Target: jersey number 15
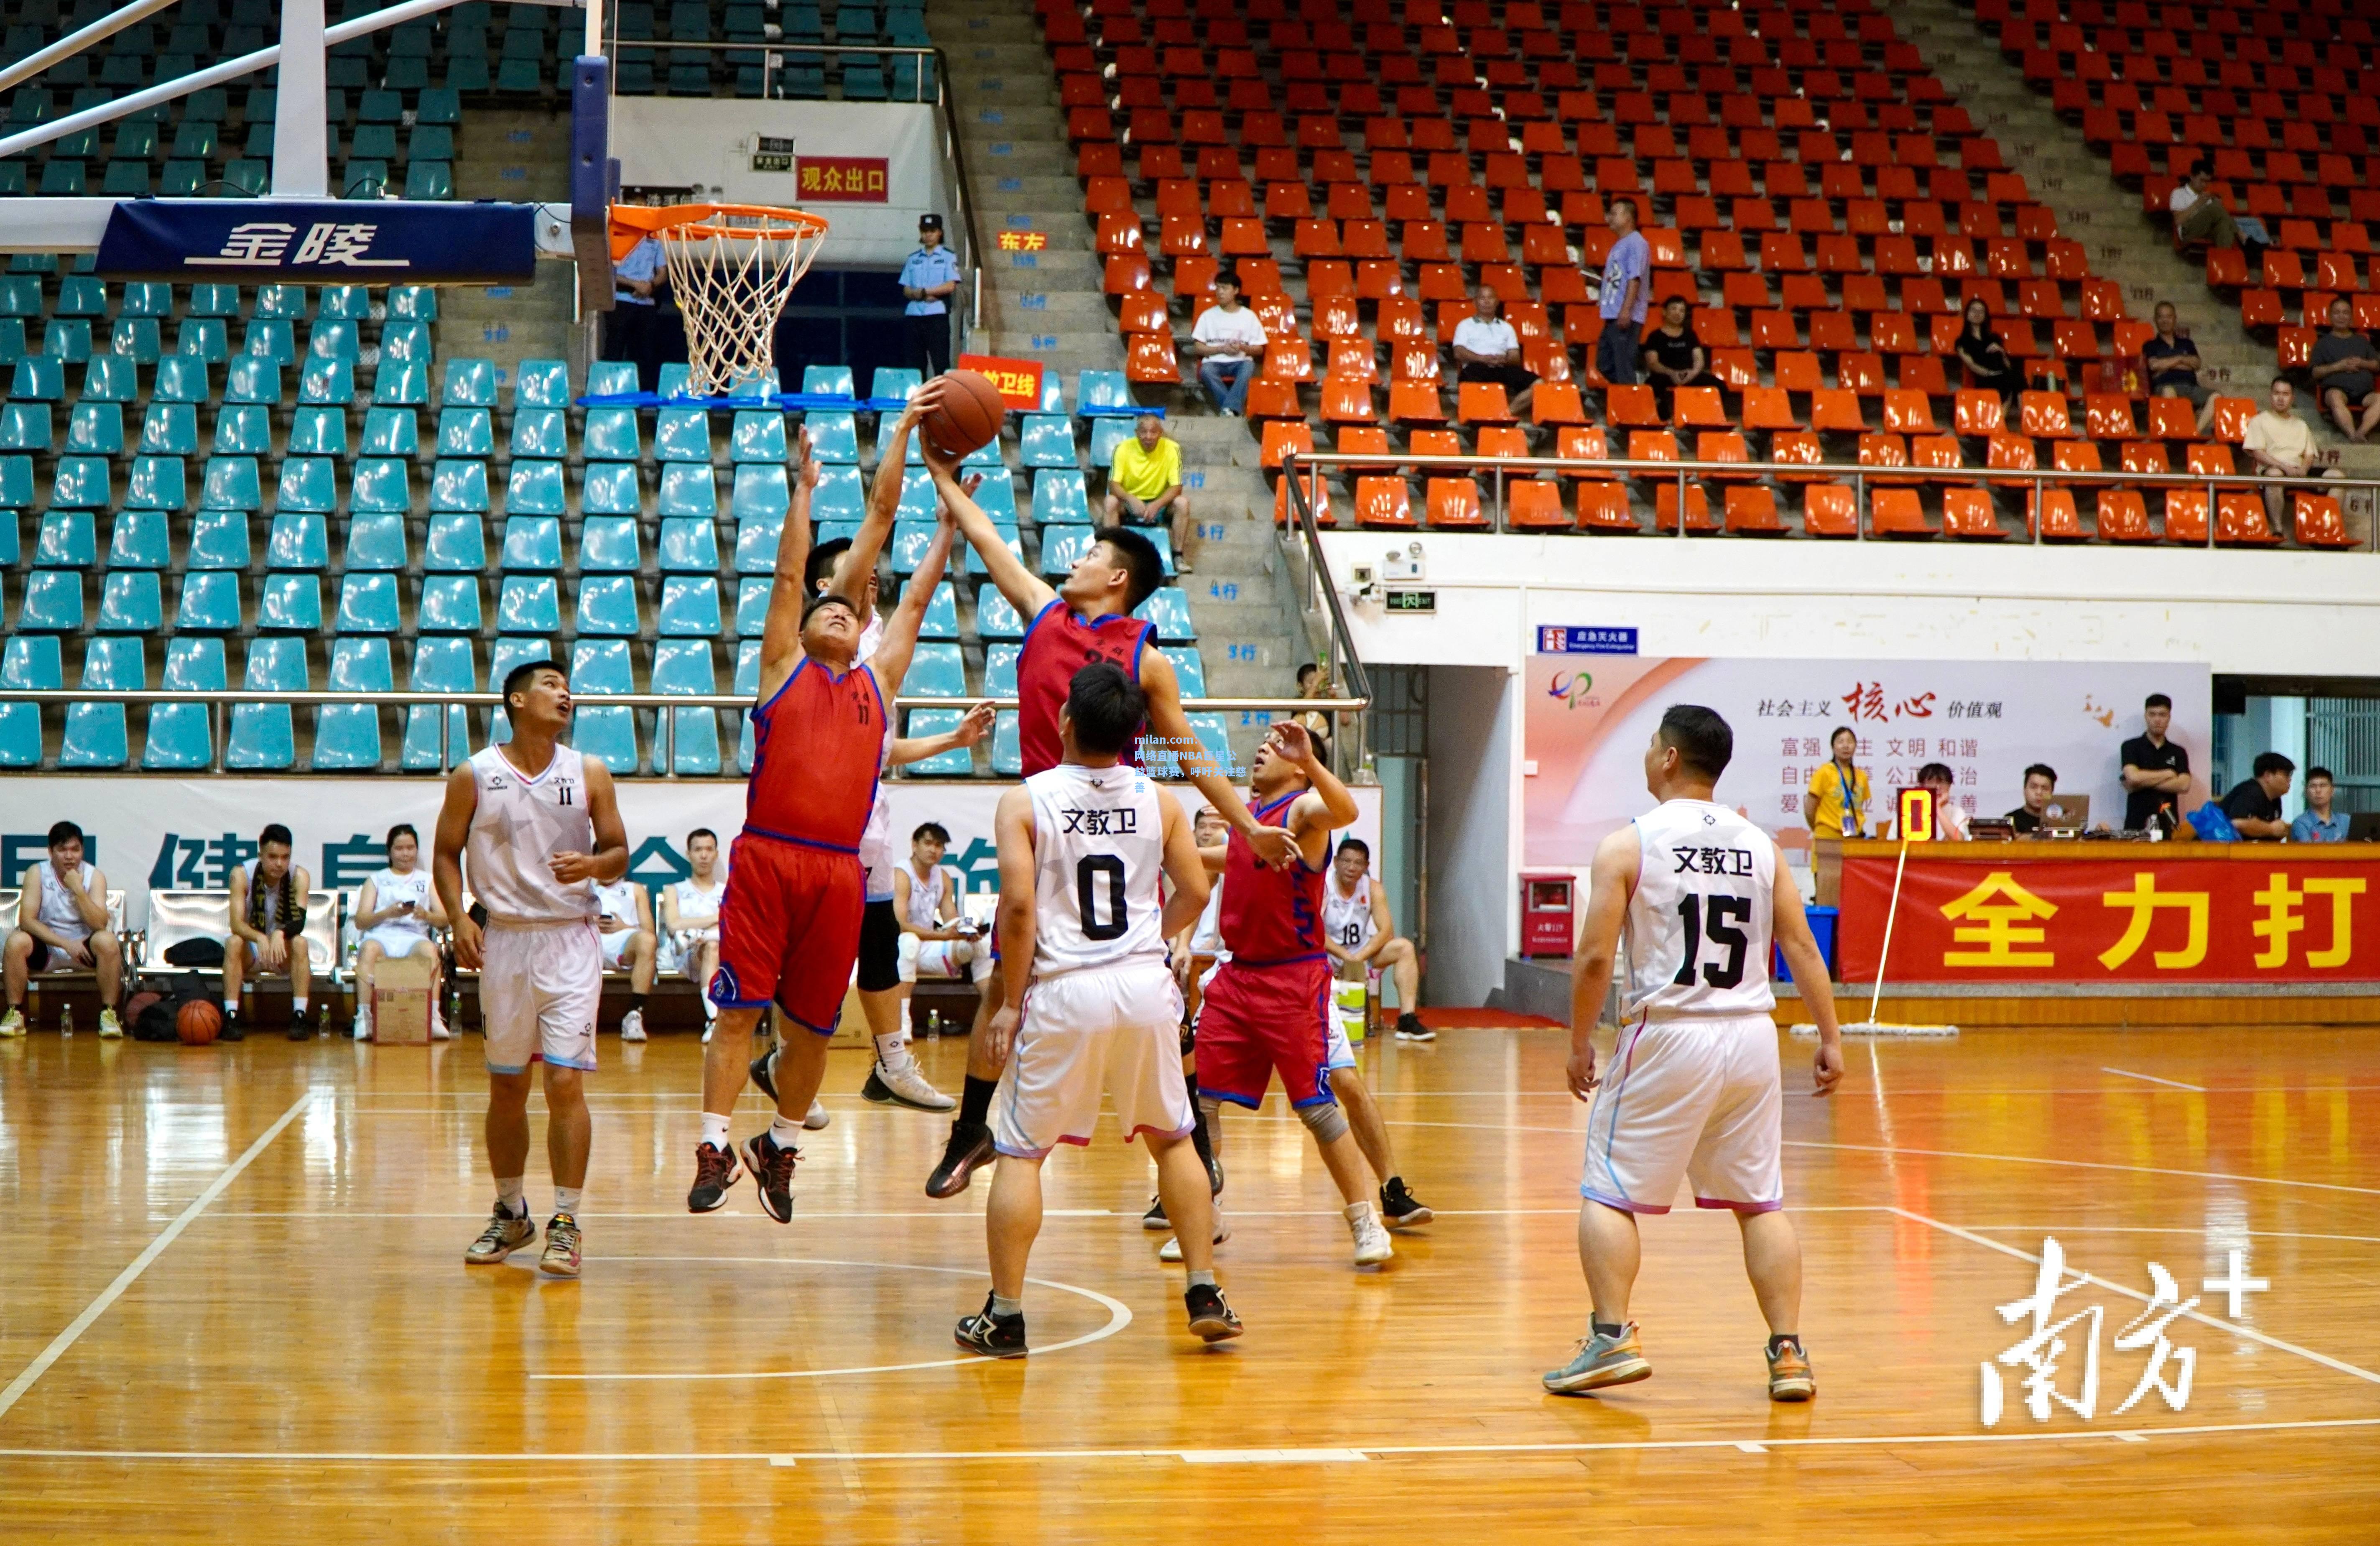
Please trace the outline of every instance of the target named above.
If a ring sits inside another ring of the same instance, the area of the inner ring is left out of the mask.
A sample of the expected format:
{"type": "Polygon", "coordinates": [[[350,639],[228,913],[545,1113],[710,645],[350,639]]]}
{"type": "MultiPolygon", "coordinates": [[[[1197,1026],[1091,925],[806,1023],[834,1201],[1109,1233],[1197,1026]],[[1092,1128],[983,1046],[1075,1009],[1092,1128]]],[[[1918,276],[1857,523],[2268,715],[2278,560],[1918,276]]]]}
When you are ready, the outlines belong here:
{"type": "Polygon", "coordinates": [[[1682,963],[1672,981],[1675,986],[1693,986],[1704,940],[1727,951],[1724,963],[1714,961],[1701,965],[1701,980],[1713,988],[1730,989],[1741,985],[1749,943],[1744,928],[1751,917],[1751,900],[1745,897],[1718,895],[1690,895],[1681,897],[1678,907],[1685,935],[1682,963]]]}

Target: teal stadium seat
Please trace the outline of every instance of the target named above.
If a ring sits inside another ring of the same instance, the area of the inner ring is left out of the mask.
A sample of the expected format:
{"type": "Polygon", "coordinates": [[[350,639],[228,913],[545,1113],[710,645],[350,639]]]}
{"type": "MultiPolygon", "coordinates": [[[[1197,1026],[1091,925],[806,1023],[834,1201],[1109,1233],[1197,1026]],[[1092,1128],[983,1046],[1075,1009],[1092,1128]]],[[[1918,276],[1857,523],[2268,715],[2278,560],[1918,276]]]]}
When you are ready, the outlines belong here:
{"type": "Polygon", "coordinates": [[[1087,526],[1044,526],[1041,537],[1041,570],[1044,575],[1053,577],[1064,576],[1096,544],[1092,529],[1087,526]]]}
{"type": "Polygon", "coordinates": [[[104,456],[61,456],[54,467],[51,500],[54,506],[89,509],[104,507],[113,503],[111,464],[104,456]]]}
{"type": "MultiPolygon", "coordinates": [[[[112,353],[95,354],[85,366],[83,389],[77,411],[88,406],[133,404],[139,400],[139,362],[124,354],[112,353]]],[[[115,412],[117,451],[121,451],[121,408],[115,412]]]]}
{"type": "MultiPolygon", "coordinates": [[[[669,710],[672,743],[668,751],[669,769],[662,767],[662,751],[657,732],[654,772],[671,771],[682,775],[710,775],[721,772],[721,754],[716,711],[701,708],[669,710]]],[[[655,645],[650,690],[657,694],[706,695],[716,690],[711,648],[708,639],[662,639],[655,645]]]]}
{"type": "Polygon", "coordinates": [[[671,518],[661,521],[659,538],[659,566],[663,573],[686,573],[715,576],[719,566],[715,522],[696,518],[671,518]]]}
{"type": "MultiPolygon", "coordinates": [[[[145,408],[138,450],[142,454],[180,457],[195,455],[198,449],[196,410],[194,405],[153,400],[145,408]]],[[[161,380],[164,373],[162,365],[159,373],[161,380]]]]}
{"type": "Polygon", "coordinates": [[[323,624],[321,596],[321,578],[318,575],[267,573],[260,590],[256,620],[259,629],[308,634],[321,633],[323,624]]]}
{"type": "Polygon", "coordinates": [[[581,497],[581,512],[587,515],[610,514],[638,515],[643,508],[639,469],[635,462],[589,462],[584,469],[581,497]]]}
{"type": "Polygon", "coordinates": [[[635,394],[639,391],[638,371],[634,363],[624,361],[596,361],[589,364],[587,390],[589,396],[613,396],[635,394]]]}
{"type": "MultiPolygon", "coordinates": [[[[661,637],[706,639],[720,637],[722,630],[718,585],[709,577],[675,575],[663,578],[657,627],[661,637]]],[[[758,604],[765,611],[767,592],[764,586],[758,604]]]]}
{"type": "Polygon", "coordinates": [[[367,411],[358,450],[358,455],[369,457],[399,457],[410,459],[418,456],[419,447],[418,416],[409,407],[373,407],[367,411]]]}
{"type": "MultiPolygon", "coordinates": [[[[433,340],[429,323],[424,320],[397,318],[393,306],[390,320],[383,324],[380,345],[384,358],[422,365],[426,371],[432,359],[433,340]]],[[[467,403],[454,406],[472,406],[467,403]]]]}
{"type": "MultiPolygon", "coordinates": [[[[967,748],[960,747],[909,763],[904,771],[905,777],[965,777],[973,774],[973,754],[967,748]]],[[[964,711],[953,709],[915,709],[908,712],[906,718],[906,736],[913,738],[931,737],[956,730],[964,718],[964,711]]]]}
{"type": "Polygon", "coordinates": [[[316,314],[320,320],[367,321],[371,313],[369,287],[359,285],[325,286],[319,291],[316,314]]]}
{"type": "Polygon", "coordinates": [[[504,573],[558,573],[563,566],[560,521],[556,517],[510,517],[504,523],[501,566],[504,573]]]}
{"type": "Polygon", "coordinates": [[[930,476],[920,465],[905,469],[896,511],[896,520],[935,521],[939,512],[939,494],[930,476]]]}
{"type": "Polygon", "coordinates": [[[954,587],[949,580],[938,584],[928,601],[919,631],[919,639],[934,640],[955,640],[960,637],[954,587]]]}
{"type": "Polygon", "coordinates": [[[815,523],[841,519],[857,522],[865,514],[865,492],[856,466],[821,465],[812,499],[812,517],[815,523]]]}
{"type": "Polygon", "coordinates": [[[36,569],[27,576],[19,604],[18,628],[25,631],[54,632],[79,631],[84,620],[83,576],[79,571],[36,569]]]}
{"type": "Polygon", "coordinates": [[[211,456],[204,467],[201,488],[201,508],[228,509],[254,512],[261,508],[261,499],[257,459],[251,456],[211,456]]]}
{"type": "Polygon", "coordinates": [[[152,404],[202,404],[211,400],[210,372],[205,359],[190,353],[182,352],[162,357],[156,363],[151,396],[152,404]]]}
{"type": "Polygon", "coordinates": [[[407,568],[408,558],[405,520],[402,515],[387,512],[353,514],[349,521],[344,566],[347,571],[397,572],[407,568]]]}
{"type": "Polygon", "coordinates": [[[295,339],[294,326],[290,322],[260,318],[250,320],[245,330],[240,353],[231,363],[236,370],[246,359],[263,359],[273,366],[270,377],[272,388],[277,396],[280,389],[280,367],[295,361],[298,356],[295,339]]]}
{"type": "Polygon", "coordinates": [[[654,456],[662,463],[687,462],[709,464],[711,458],[708,410],[700,408],[664,408],[658,413],[654,442],[654,456]]]}
{"type": "Polygon", "coordinates": [[[484,513],[490,510],[486,463],[476,460],[441,460],[434,464],[431,480],[430,507],[432,512],[455,511],[484,513]]]}
{"type": "Polygon", "coordinates": [[[583,573],[610,573],[633,575],[641,571],[641,559],[638,521],[629,517],[601,517],[585,519],[580,533],[578,566],[583,573]]]}
{"type": "Polygon", "coordinates": [[[498,598],[497,623],[501,633],[551,635],[560,629],[559,585],[552,576],[507,575],[503,578],[498,598]]]}
{"type": "Polygon", "coordinates": [[[249,566],[249,536],[247,512],[200,509],[192,517],[186,566],[190,571],[245,570],[249,566]]]}
{"type": "Polygon", "coordinates": [[[698,464],[679,462],[662,464],[657,509],[661,517],[715,518],[718,512],[716,478],[709,463],[698,464]]]}
{"type": "Polygon", "coordinates": [[[635,409],[616,407],[596,407],[588,408],[582,436],[582,453],[589,462],[638,460],[641,456],[638,420],[635,409]]]}
{"type": "MultiPolygon", "coordinates": [[[[117,702],[75,702],[67,707],[59,757],[61,768],[118,769],[129,762],[126,706],[117,702]]],[[[140,637],[101,636],[86,641],[81,686],[90,690],[139,690],[147,688],[145,651],[140,637]]]]}
{"type": "Polygon", "coordinates": [[[42,516],[37,530],[34,563],[41,567],[87,569],[95,565],[97,553],[94,516],[90,508],[67,509],[54,508],[42,516]]]}
{"type": "Polygon", "coordinates": [[[1103,471],[1111,467],[1116,448],[1124,442],[1135,438],[1136,420],[1119,416],[1100,418],[1093,421],[1089,465],[1103,471]]]}
{"type": "Polygon", "coordinates": [[[392,573],[355,571],[342,577],[333,632],[342,635],[385,635],[396,633],[401,627],[396,577],[392,573]]]}
{"type": "Polygon", "coordinates": [[[739,410],[734,415],[730,442],[730,458],[734,463],[762,462],[783,466],[788,453],[784,414],[776,411],[739,410]]]}
{"type": "Polygon", "coordinates": [[[859,461],[855,413],[845,410],[810,409],[805,413],[805,428],[810,438],[813,456],[822,464],[855,465],[859,461]]]}
{"type": "Polygon", "coordinates": [[[514,385],[514,400],[516,414],[527,409],[565,409],[572,404],[567,362],[560,359],[521,359],[516,368],[514,385]]]}
{"type": "Polygon", "coordinates": [[[959,645],[953,642],[920,642],[916,648],[907,675],[899,688],[902,695],[917,697],[963,698],[966,696],[965,666],[959,645]]]}
{"type": "Polygon", "coordinates": [[[341,360],[351,362],[358,358],[361,347],[358,326],[354,322],[339,319],[324,319],[316,323],[310,328],[306,354],[301,365],[301,373],[312,368],[318,361],[341,360]]]}
{"type": "Polygon", "coordinates": [[[448,512],[431,516],[425,540],[424,566],[426,572],[475,574],[486,571],[487,564],[484,521],[478,514],[469,512],[448,512]]]}
{"type": "Polygon", "coordinates": [[[494,408],[497,396],[496,371],[493,360],[475,358],[456,358],[449,360],[446,365],[441,406],[446,408],[494,408]]]}
{"type": "MultiPolygon", "coordinates": [[[[445,711],[445,761],[441,760],[439,709],[433,705],[419,704],[407,707],[399,765],[408,771],[440,770],[466,761],[471,749],[468,712],[463,707],[450,704],[445,711]]],[[[462,693],[476,690],[475,646],[471,639],[425,635],[416,641],[407,687],[415,692],[462,693]]]]}
{"type": "Polygon", "coordinates": [[[143,569],[163,570],[171,563],[171,548],[166,512],[157,508],[127,507],[117,513],[112,525],[108,561],[111,569],[143,569]]]}
{"type": "Polygon", "coordinates": [[[1085,415],[1123,411],[1137,414],[1139,406],[1133,397],[1127,377],[1122,372],[1087,371],[1079,373],[1077,383],[1078,411],[1085,415]]]}
{"type": "Polygon", "coordinates": [[[570,449],[567,418],[565,410],[558,408],[528,408],[516,409],[510,432],[509,449],[513,456],[559,460],[567,456],[570,449]]]}
{"type": "Polygon", "coordinates": [[[846,366],[808,365],[805,367],[802,392],[804,396],[856,397],[853,371],[846,366]]]}
{"type": "Polygon", "coordinates": [[[767,575],[773,571],[777,549],[783,534],[783,516],[760,513],[747,513],[739,517],[736,528],[735,566],[738,575],[767,575]]]}
{"type": "Polygon", "coordinates": [[[493,456],[494,443],[492,411],[485,408],[442,408],[439,418],[436,454],[441,457],[487,457],[493,456]]]}
{"type": "Polygon", "coordinates": [[[977,633],[982,639],[1022,640],[1027,621],[1020,617],[1003,594],[988,583],[978,587],[977,594],[977,633]]]}
{"type": "MultiPolygon", "coordinates": [[[[311,764],[316,771],[378,771],[382,756],[379,707],[370,702],[327,704],[318,710],[311,764]]],[[[386,638],[343,638],[334,641],[326,690],[371,694],[395,690],[388,642],[386,638]]],[[[394,580],[385,576],[372,576],[373,579],[394,580]]]]}
{"type": "Polygon", "coordinates": [[[411,511],[412,503],[409,486],[410,460],[403,457],[369,456],[354,463],[350,493],[350,508],[353,513],[405,515],[411,511]]]}
{"type": "Polygon", "coordinates": [[[424,361],[392,357],[384,343],[382,359],[374,375],[372,396],[375,406],[421,407],[427,405],[429,374],[424,361]]]}
{"type": "Polygon", "coordinates": [[[564,464],[558,460],[515,459],[508,473],[504,506],[507,515],[559,516],[565,511],[565,492],[564,464]]]}
{"type": "Polygon", "coordinates": [[[285,449],[289,455],[345,458],[348,450],[346,416],[343,408],[326,407],[301,407],[294,411],[285,449]]]}
{"type": "Polygon", "coordinates": [[[1165,642],[1195,642],[1197,638],[1186,594],[1178,587],[1161,586],[1134,614],[1155,624],[1159,638],[1165,642]]]}
{"type": "Polygon", "coordinates": [[[299,402],[307,406],[346,408],[354,402],[355,361],[350,359],[309,358],[301,366],[299,383],[299,402]]]}
{"type": "MultiPolygon", "coordinates": [[[[203,703],[168,703],[151,706],[141,766],[149,771],[178,771],[209,768],[213,757],[212,710],[203,703]]],[[[227,684],[224,642],[222,639],[185,635],[167,640],[162,688],[176,691],[222,691],[227,684]]]]}
{"type": "Polygon", "coordinates": [[[276,511],[326,515],[336,509],[337,491],[333,461],[325,456],[289,456],[280,465],[275,497],[276,511]]]}
{"type": "Polygon", "coordinates": [[[52,414],[49,405],[42,403],[11,401],[0,409],[0,452],[45,453],[52,449],[52,414]]]}
{"type": "Polygon", "coordinates": [[[147,635],[163,630],[162,578],[158,570],[114,570],[104,577],[97,627],[100,630],[147,635]]]}
{"type": "Polygon", "coordinates": [[[603,636],[625,639],[638,637],[641,629],[636,578],[631,575],[605,574],[582,577],[577,599],[577,632],[581,636],[603,636]]]}
{"type": "Polygon", "coordinates": [[[626,641],[618,639],[579,639],[572,651],[571,687],[577,700],[572,730],[572,745],[583,754],[603,763],[615,773],[635,773],[638,761],[636,712],[623,705],[604,705],[590,700],[634,690],[626,641]]]}
{"type": "Polygon", "coordinates": [[[905,404],[922,383],[921,373],[913,369],[880,367],[873,373],[870,390],[871,398],[894,399],[905,404]]]}
{"type": "MultiPolygon", "coordinates": [[[[225,753],[225,766],[243,771],[277,771],[289,769],[295,762],[294,728],[290,706],[285,703],[237,703],[234,708],[225,753]]],[[[309,687],[306,644],[303,639],[258,637],[249,642],[242,687],[250,690],[299,691],[309,687]]]]}
{"type": "Polygon", "coordinates": [[[991,643],[985,646],[984,691],[986,696],[997,698],[1014,698],[1018,696],[1017,667],[1021,646],[1012,643],[991,643]]]}
{"type": "Polygon", "coordinates": [[[1034,520],[1043,525],[1092,525],[1089,505],[1082,473],[1073,469],[1041,470],[1035,474],[1033,488],[1034,520]]]}
{"type": "MultiPolygon", "coordinates": [[[[55,636],[18,635],[7,638],[0,647],[0,688],[29,690],[56,690],[64,686],[60,640],[55,636]]],[[[36,767],[44,755],[40,707],[30,702],[0,703],[0,767],[36,767]]]]}
{"type": "Polygon", "coordinates": [[[215,456],[269,456],[273,448],[272,408],[260,405],[224,406],[218,412],[211,450],[215,456]]]}
{"type": "MultiPolygon", "coordinates": [[[[241,575],[229,569],[193,569],[185,575],[178,601],[175,627],[176,632],[231,632],[239,629],[242,620],[241,575]]],[[[241,517],[239,541],[244,550],[246,540],[246,520],[241,517]]],[[[215,512],[219,516],[233,516],[235,512],[215,512]]]]}
{"type": "Polygon", "coordinates": [[[1202,656],[1196,646],[1160,646],[1161,651],[1174,666],[1181,696],[1185,699],[1205,698],[1208,693],[1202,656]]]}
{"type": "Polygon", "coordinates": [[[419,627],[424,633],[461,633],[476,635],[482,630],[481,592],[478,576],[462,574],[426,574],[421,583],[417,614],[419,627]]]}
{"type": "Polygon", "coordinates": [[[789,484],[787,469],[781,464],[746,463],[735,468],[729,512],[740,521],[747,517],[758,516],[779,520],[789,509],[789,484]]]}
{"type": "Polygon", "coordinates": [[[328,567],[327,525],[322,515],[295,511],[275,514],[269,528],[266,558],[269,570],[321,572],[328,567]]]}
{"type": "Polygon", "coordinates": [[[1015,777],[1022,775],[1021,737],[1017,711],[1004,710],[997,712],[991,742],[991,763],[995,775],[1015,777]]]}
{"type": "MultiPolygon", "coordinates": [[[[109,329],[109,351],[115,356],[130,359],[139,364],[154,366],[164,358],[159,321],[152,317],[119,317],[109,329]]],[[[11,358],[4,345],[0,345],[0,359],[11,358]]],[[[22,356],[20,346],[15,355],[22,356]]]]}
{"type": "Polygon", "coordinates": [[[251,316],[260,319],[304,320],[309,311],[306,288],[299,285],[275,283],[259,286],[254,292],[254,309],[251,316]]]}
{"type": "Polygon", "coordinates": [[[225,320],[190,314],[183,317],[176,331],[176,353],[193,358],[208,364],[222,364],[231,357],[227,331],[225,320]]]}
{"type": "Polygon", "coordinates": [[[759,639],[763,632],[771,588],[769,578],[746,577],[738,580],[735,625],[735,635],[740,639],[759,639]]]}
{"type": "Polygon", "coordinates": [[[1071,420],[1060,414],[1030,414],[1024,417],[1020,436],[1020,465],[1028,469],[1073,469],[1078,466],[1071,420]]]}

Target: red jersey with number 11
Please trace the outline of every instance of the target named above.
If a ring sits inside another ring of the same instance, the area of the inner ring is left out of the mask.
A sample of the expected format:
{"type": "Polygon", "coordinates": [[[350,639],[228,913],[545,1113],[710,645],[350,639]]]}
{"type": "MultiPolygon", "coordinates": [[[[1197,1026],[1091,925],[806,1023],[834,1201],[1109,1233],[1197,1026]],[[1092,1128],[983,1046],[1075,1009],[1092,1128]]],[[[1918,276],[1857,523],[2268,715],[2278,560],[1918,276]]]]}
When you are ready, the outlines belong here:
{"type": "MultiPolygon", "coordinates": [[[[1021,773],[1027,778],[1058,765],[1063,757],[1058,720],[1075,676],[1087,664],[1107,660],[1120,666],[1130,679],[1138,683],[1141,653],[1154,631],[1149,622],[1114,614],[1088,620],[1072,612],[1062,599],[1054,599],[1038,613],[1027,629],[1017,662],[1021,773]]],[[[1139,767],[1137,733],[1119,759],[1124,764],[1139,767]]]]}
{"type": "Polygon", "coordinates": [[[805,657],[776,695],[751,713],[755,742],[745,832],[764,837],[856,854],[871,810],[884,748],[885,704],[871,668],[862,663],[839,676],[820,661],[805,657]]]}
{"type": "MultiPolygon", "coordinates": [[[[1309,867],[1302,856],[1285,870],[1273,870],[1261,864],[1245,836],[1234,828],[1228,838],[1218,928],[1233,966],[1245,968],[1274,967],[1323,958],[1322,901],[1326,872],[1309,867]]],[[[1257,823],[1286,828],[1289,810],[1302,790],[1251,810],[1257,823]]]]}

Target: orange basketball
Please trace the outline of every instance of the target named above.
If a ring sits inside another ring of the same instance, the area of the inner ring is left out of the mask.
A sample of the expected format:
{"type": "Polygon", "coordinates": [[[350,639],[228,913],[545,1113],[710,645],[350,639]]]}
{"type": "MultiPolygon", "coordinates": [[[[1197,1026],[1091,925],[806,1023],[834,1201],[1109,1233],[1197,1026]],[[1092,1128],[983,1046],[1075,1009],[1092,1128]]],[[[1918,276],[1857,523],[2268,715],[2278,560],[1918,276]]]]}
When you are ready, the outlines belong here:
{"type": "Polygon", "coordinates": [[[929,383],[934,396],[919,428],[937,450],[952,457],[964,456],[996,439],[1008,408],[999,391],[988,378],[974,371],[953,370],[929,383]]]}
{"type": "Polygon", "coordinates": [[[178,1038],[185,1045],[200,1046],[214,1043],[222,1026],[222,1014],[212,1004],[202,1000],[195,1000],[184,1004],[176,1014],[176,1022],[178,1038]]]}

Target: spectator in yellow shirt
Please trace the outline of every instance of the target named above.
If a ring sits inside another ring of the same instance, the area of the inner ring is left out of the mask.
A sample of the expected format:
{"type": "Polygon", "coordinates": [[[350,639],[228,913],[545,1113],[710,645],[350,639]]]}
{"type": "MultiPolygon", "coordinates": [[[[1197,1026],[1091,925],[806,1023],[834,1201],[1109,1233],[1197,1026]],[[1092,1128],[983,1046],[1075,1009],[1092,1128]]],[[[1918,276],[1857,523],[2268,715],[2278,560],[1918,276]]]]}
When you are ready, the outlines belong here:
{"type": "Polygon", "coordinates": [[[1831,761],[1812,769],[1803,801],[1804,817],[1814,836],[1821,838],[1860,838],[1873,834],[1867,817],[1871,789],[1866,773],[1852,764],[1859,738],[1851,727],[1837,727],[1830,738],[1831,761]]]}
{"type": "Polygon", "coordinates": [[[1109,471],[1105,498],[1105,516],[1110,523],[1124,520],[1146,524],[1169,522],[1176,572],[1192,573],[1190,504],[1183,488],[1181,444],[1164,434],[1162,420],[1152,414],[1137,419],[1135,438],[1117,444],[1109,471]]]}

